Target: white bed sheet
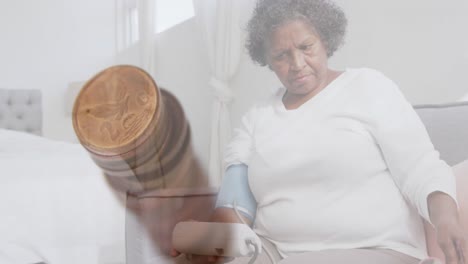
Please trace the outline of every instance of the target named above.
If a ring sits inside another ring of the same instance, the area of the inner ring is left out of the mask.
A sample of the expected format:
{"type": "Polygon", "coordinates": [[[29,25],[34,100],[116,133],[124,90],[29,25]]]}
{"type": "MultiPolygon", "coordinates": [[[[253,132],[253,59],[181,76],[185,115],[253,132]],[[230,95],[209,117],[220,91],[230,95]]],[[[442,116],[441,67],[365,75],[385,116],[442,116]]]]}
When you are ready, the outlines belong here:
{"type": "Polygon", "coordinates": [[[0,259],[0,263],[33,263],[42,261],[49,264],[78,263],[96,264],[125,263],[125,203],[124,195],[113,192],[107,184],[98,168],[81,145],[55,141],[25,133],[0,129],[0,259]]]}

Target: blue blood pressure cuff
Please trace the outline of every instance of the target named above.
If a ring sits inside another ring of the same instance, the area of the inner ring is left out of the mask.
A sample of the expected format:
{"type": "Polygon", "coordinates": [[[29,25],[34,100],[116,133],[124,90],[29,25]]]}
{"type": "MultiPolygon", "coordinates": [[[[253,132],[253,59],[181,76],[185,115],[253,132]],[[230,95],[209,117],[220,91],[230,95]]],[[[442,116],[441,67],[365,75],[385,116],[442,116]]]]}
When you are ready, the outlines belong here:
{"type": "Polygon", "coordinates": [[[253,221],[256,215],[257,203],[250,189],[248,182],[248,167],[244,164],[235,164],[237,165],[232,165],[227,168],[217,197],[216,208],[222,207],[231,208],[235,206],[238,211],[248,218],[253,221]]]}

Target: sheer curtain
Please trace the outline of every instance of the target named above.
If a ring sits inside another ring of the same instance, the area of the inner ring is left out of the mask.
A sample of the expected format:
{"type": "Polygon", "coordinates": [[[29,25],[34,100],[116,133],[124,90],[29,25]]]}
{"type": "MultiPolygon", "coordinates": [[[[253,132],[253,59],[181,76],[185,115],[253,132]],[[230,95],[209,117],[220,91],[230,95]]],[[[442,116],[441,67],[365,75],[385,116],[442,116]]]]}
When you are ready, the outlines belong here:
{"type": "Polygon", "coordinates": [[[156,0],[137,0],[138,19],[138,23],[140,59],[141,67],[153,76],[154,76],[155,58],[155,44],[154,40],[156,32],[156,20],[155,16],[156,4],[156,0]]]}
{"type": "Polygon", "coordinates": [[[237,71],[240,59],[241,45],[240,10],[240,1],[234,0],[193,0],[195,13],[199,24],[203,33],[210,63],[211,77],[209,84],[214,94],[212,109],[211,138],[210,147],[209,172],[211,184],[216,186],[219,185],[222,174],[222,159],[223,151],[227,143],[231,136],[231,123],[229,106],[233,99],[233,92],[230,86],[230,80],[237,71]]]}

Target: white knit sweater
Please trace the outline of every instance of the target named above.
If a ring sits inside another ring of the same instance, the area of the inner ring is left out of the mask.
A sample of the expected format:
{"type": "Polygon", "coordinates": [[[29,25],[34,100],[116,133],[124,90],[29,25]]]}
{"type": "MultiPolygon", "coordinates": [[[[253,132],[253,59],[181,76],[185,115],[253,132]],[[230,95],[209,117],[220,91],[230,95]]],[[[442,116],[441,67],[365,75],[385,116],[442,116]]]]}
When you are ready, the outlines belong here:
{"type": "Polygon", "coordinates": [[[255,231],[273,242],[283,257],[296,253],[328,249],[369,248],[388,248],[419,258],[427,257],[424,233],[420,215],[429,221],[427,199],[430,192],[441,191],[455,197],[455,181],[451,168],[439,158],[420,119],[394,83],[378,71],[363,68],[347,70],[318,94],[295,110],[286,110],[281,99],[285,91],[281,89],[272,97],[248,111],[225,153],[225,166],[245,162],[249,167],[249,184],[258,204],[255,231]]]}

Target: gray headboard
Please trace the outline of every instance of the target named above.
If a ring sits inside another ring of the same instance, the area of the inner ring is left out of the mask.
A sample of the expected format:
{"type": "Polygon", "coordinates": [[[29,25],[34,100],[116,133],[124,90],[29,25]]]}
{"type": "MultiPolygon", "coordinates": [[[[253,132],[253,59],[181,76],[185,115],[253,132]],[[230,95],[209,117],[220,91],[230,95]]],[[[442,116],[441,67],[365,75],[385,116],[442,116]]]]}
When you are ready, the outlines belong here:
{"type": "Polygon", "coordinates": [[[0,128],[26,132],[35,134],[42,135],[42,98],[40,90],[18,90],[0,89],[0,128]]]}

